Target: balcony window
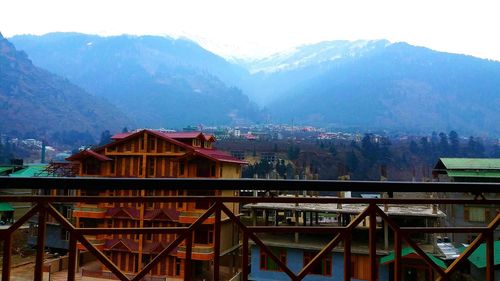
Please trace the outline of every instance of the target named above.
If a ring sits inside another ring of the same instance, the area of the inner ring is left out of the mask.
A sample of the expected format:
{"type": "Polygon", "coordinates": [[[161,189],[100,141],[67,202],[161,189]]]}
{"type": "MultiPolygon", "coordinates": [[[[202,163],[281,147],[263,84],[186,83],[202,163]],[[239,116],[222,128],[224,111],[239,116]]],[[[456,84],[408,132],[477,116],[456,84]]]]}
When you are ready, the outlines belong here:
{"type": "Polygon", "coordinates": [[[185,164],[184,162],[180,162],[179,165],[179,175],[184,175],[185,171],[185,164]]]}
{"type": "Polygon", "coordinates": [[[481,207],[464,207],[464,220],[471,222],[485,222],[486,220],[486,212],[485,208],[481,207]]]}
{"type": "Polygon", "coordinates": [[[181,260],[179,258],[175,258],[175,274],[176,276],[180,276],[181,274],[181,260]]]}
{"type": "MultiPolygon", "coordinates": [[[[327,276],[331,276],[332,274],[332,258],[331,254],[327,254],[329,255],[324,256],[321,260],[315,263],[310,271],[310,274],[322,275],[327,276]]],[[[317,252],[304,252],[303,259],[303,265],[304,267],[319,253],[317,252]]]]}
{"type": "Polygon", "coordinates": [[[194,238],[194,243],[197,244],[212,244],[213,242],[213,229],[212,225],[206,225],[208,226],[204,226],[200,229],[195,231],[194,238]]]}
{"type": "MultiPolygon", "coordinates": [[[[203,196],[201,197],[209,196],[213,196],[215,195],[215,191],[213,190],[188,190],[187,193],[188,196],[203,196]]],[[[195,209],[204,210],[208,209],[210,207],[211,203],[208,201],[199,201],[199,200],[195,202],[195,209]]]]}
{"type": "MultiPolygon", "coordinates": [[[[270,271],[282,271],[280,267],[278,265],[265,251],[261,250],[260,255],[260,268],[261,270],[270,271]]],[[[284,249],[277,249],[273,248],[275,249],[271,249],[272,253],[276,256],[280,258],[280,259],[285,265],[287,262],[287,257],[286,250],[284,249]]]]}
{"type": "Polygon", "coordinates": [[[89,158],[82,161],[83,163],[83,174],[90,175],[99,175],[101,170],[101,165],[99,161],[95,159],[89,158]]]}

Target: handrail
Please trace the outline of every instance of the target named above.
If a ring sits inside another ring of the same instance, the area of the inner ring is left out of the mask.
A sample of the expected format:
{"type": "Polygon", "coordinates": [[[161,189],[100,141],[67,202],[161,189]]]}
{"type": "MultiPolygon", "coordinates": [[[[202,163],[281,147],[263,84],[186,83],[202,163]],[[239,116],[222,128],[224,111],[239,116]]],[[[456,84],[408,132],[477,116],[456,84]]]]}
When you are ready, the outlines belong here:
{"type": "MultiPolygon", "coordinates": [[[[264,197],[224,196],[112,196],[108,197],[92,196],[0,195],[0,202],[34,202],[32,209],[9,228],[0,230],[0,239],[4,244],[3,261],[5,268],[10,268],[13,232],[34,215],[38,218],[38,236],[43,241],[48,214],[70,233],[68,280],[75,280],[77,242],[84,246],[121,280],[141,280],[165,257],[176,248],[185,249],[185,280],[190,280],[192,255],[199,253],[193,250],[193,234],[204,224],[214,224],[214,281],[219,279],[221,221],[230,220],[243,234],[240,241],[243,264],[248,264],[249,242],[256,245],[268,255],[291,280],[301,280],[310,273],[313,266],[342,242],[344,250],[344,280],[350,280],[351,243],[350,238],[355,228],[363,221],[368,220],[368,243],[370,280],[377,280],[377,219],[394,232],[395,267],[394,280],[401,280],[401,248],[403,242],[413,249],[436,273],[436,277],[447,280],[483,242],[487,244],[487,280],[494,280],[493,240],[500,221],[498,212],[487,226],[442,226],[418,227],[400,226],[390,213],[390,208],[402,205],[425,204],[431,209],[438,204],[448,204],[500,206],[500,197],[476,196],[500,193],[500,183],[474,183],[434,182],[426,183],[404,182],[337,181],[301,180],[220,179],[190,179],[168,178],[157,179],[121,178],[73,178],[51,177],[18,178],[0,177],[0,187],[12,189],[25,189],[50,190],[56,189],[75,190],[142,190],[146,189],[191,190],[254,190],[291,191],[295,193],[302,190],[315,191],[364,191],[393,193],[402,192],[408,193],[427,192],[432,193],[451,192],[476,194],[465,198],[402,198],[354,198],[322,197],[297,195],[277,197],[272,191],[264,197]],[[57,210],[52,203],[110,203],[115,202],[140,203],[149,202],[208,202],[211,207],[201,211],[193,223],[173,226],[133,228],[82,228],[74,225],[57,210]],[[308,212],[312,211],[321,212],[321,208],[309,209],[308,204],[327,204],[331,206],[338,204],[355,204],[362,205],[357,214],[346,226],[304,226],[297,225],[269,226],[245,225],[237,212],[226,207],[226,203],[250,204],[256,208],[266,209],[265,204],[258,205],[254,203],[280,203],[275,209],[292,205],[296,211],[308,212]],[[85,235],[114,234],[147,234],[170,233],[176,238],[140,271],[134,276],[130,276],[108,259],[85,235]],[[326,233],[334,235],[329,243],[299,272],[290,271],[285,262],[275,255],[258,235],[268,233],[326,233]],[[460,257],[447,269],[443,269],[435,264],[410,236],[416,233],[479,233],[477,237],[460,257]]],[[[44,248],[44,242],[37,245],[37,257],[34,280],[41,280],[44,248]]],[[[243,281],[248,280],[248,268],[242,267],[240,276],[243,281]]],[[[10,270],[3,270],[2,277],[9,280],[10,270]]],[[[432,215],[436,218],[441,216],[437,212],[432,215]]]]}
{"type": "Polygon", "coordinates": [[[317,191],[366,191],[389,192],[459,192],[482,193],[496,193],[500,191],[500,183],[474,183],[452,182],[409,182],[387,181],[350,181],[328,180],[294,180],[250,179],[170,178],[110,178],[88,177],[9,177],[1,176],[0,181],[0,186],[7,186],[11,189],[54,189],[54,187],[65,190],[72,189],[77,189],[84,186],[86,190],[119,189],[129,190],[142,189],[146,186],[150,189],[159,189],[163,188],[174,190],[199,189],[236,190],[242,189],[249,190],[283,190],[296,191],[300,190],[317,191]]]}

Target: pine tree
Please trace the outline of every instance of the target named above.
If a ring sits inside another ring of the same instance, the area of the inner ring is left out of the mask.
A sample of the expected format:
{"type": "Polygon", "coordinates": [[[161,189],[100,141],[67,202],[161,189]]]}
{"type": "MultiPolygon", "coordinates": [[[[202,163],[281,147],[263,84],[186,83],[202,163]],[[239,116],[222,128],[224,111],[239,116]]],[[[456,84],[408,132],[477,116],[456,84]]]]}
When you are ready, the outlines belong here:
{"type": "Polygon", "coordinates": [[[453,129],[449,134],[450,147],[449,148],[450,152],[450,156],[456,157],[460,155],[459,146],[459,137],[457,133],[453,129]]]}

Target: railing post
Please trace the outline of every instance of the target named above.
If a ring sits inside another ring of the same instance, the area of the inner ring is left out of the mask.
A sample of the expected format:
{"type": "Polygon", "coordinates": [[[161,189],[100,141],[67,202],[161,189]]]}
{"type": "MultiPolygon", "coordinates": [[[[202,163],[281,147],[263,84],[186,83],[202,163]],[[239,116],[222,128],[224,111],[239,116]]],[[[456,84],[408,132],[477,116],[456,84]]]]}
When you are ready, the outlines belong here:
{"type": "Polygon", "coordinates": [[[248,268],[249,258],[248,260],[249,252],[249,244],[248,242],[249,238],[247,232],[248,230],[243,229],[243,234],[242,255],[242,281],[248,281],[248,274],[249,276],[248,268]]]}
{"type": "Polygon", "coordinates": [[[350,281],[352,276],[351,275],[352,268],[351,267],[351,241],[352,237],[350,235],[346,235],[344,239],[344,281],[350,281]]]}
{"type": "Polygon", "coordinates": [[[217,207],[215,211],[214,238],[214,262],[213,279],[214,281],[218,281],[220,278],[220,269],[219,271],[220,263],[220,257],[221,225],[221,213],[220,202],[217,202],[217,207]]]}
{"type": "Polygon", "coordinates": [[[375,206],[372,202],[370,205],[369,226],[369,247],[370,269],[371,273],[370,277],[370,281],[375,281],[377,280],[378,272],[377,268],[378,266],[376,252],[376,217],[375,206]]]}
{"type": "Polygon", "coordinates": [[[2,275],[2,280],[6,281],[10,280],[11,258],[12,242],[12,234],[10,233],[5,236],[3,247],[3,254],[2,275]]]}
{"type": "Polygon", "coordinates": [[[75,279],[75,275],[77,263],[77,251],[76,247],[77,245],[77,241],[75,237],[75,234],[71,233],[70,234],[69,244],[68,259],[68,269],[67,280],[70,281],[74,281],[75,279]]]}
{"type": "Polygon", "coordinates": [[[494,257],[494,246],[493,231],[489,231],[487,234],[486,239],[486,280],[489,281],[494,281],[495,279],[494,272],[495,274],[494,257]]]}
{"type": "Polygon", "coordinates": [[[185,258],[184,271],[184,280],[188,281],[192,280],[191,278],[192,272],[191,268],[192,256],[192,250],[193,244],[192,242],[193,232],[190,232],[187,236],[185,240],[186,254],[185,258]]]}
{"type": "Polygon", "coordinates": [[[402,271],[401,264],[402,266],[401,259],[401,252],[402,248],[401,241],[401,236],[399,232],[400,231],[394,231],[394,256],[395,254],[394,263],[394,280],[396,281],[400,281],[402,276],[402,271]]]}
{"type": "Polygon", "coordinates": [[[46,223],[46,218],[47,214],[46,210],[47,206],[46,204],[42,204],[39,213],[38,224],[37,245],[37,249],[35,265],[34,274],[34,281],[43,281],[43,269],[44,257],[45,245],[46,223]]]}

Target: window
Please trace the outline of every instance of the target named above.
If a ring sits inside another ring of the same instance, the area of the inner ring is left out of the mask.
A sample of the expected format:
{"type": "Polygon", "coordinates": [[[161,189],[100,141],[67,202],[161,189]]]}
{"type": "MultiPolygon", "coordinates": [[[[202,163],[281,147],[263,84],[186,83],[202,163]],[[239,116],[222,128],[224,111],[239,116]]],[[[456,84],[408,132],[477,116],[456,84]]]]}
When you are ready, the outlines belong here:
{"type": "MultiPolygon", "coordinates": [[[[146,233],[144,236],[146,241],[151,241],[153,237],[153,234],[151,233],[146,233]]],[[[144,223],[144,227],[153,227],[153,223],[148,221],[145,221],[144,223]]]]}
{"type": "Polygon", "coordinates": [[[149,157],[148,159],[147,157],[148,169],[148,176],[154,176],[155,174],[155,160],[157,159],[149,157]]]}
{"type": "Polygon", "coordinates": [[[200,147],[201,145],[201,140],[199,139],[193,139],[193,146],[196,147],[200,147]]]}
{"type": "Polygon", "coordinates": [[[151,136],[148,140],[148,152],[155,152],[156,150],[156,139],[152,137],[151,136]]]}
{"type": "Polygon", "coordinates": [[[61,228],[60,239],[63,240],[69,240],[69,232],[64,229],[61,228]]]}
{"type": "MultiPolygon", "coordinates": [[[[146,202],[146,207],[149,208],[153,208],[154,204],[155,203],[148,199],[150,198],[145,198],[146,202]]],[[[147,197],[154,197],[154,191],[149,189],[148,188],[145,192],[147,197]]]]}
{"type": "Polygon", "coordinates": [[[194,234],[194,243],[197,244],[212,244],[213,242],[213,225],[203,225],[200,229],[196,230],[194,234]]]}
{"type": "Polygon", "coordinates": [[[212,147],[212,143],[208,141],[205,141],[204,143],[204,147],[208,149],[211,149],[212,147]]]}
{"type": "MultiPolygon", "coordinates": [[[[177,202],[177,207],[179,208],[183,208],[184,205],[182,201],[178,201],[180,202],[177,202]]],[[[178,191],[177,192],[177,196],[184,196],[184,192],[180,190],[178,191]]]]}
{"type": "Polygon", "coordinates": [[[180,162],[179,167],[179,175],[184,175],[185,169],[185,164],[184,162],[180,162]]]}
{"type": "Polygon", "coordinates": [[[465,221],[476,222],[485,222],[486,220],[486,213],[485,208],[481,207],[466,207],[468,206],[464,207],[464,219],[465,221]]]}
{"type": "Polygon", "coordinates": [[[216,176],[216,167],[215,165],[211,165],[210,169],[211,167],[211,175],[209,176],[214,177],[216,176]]]}
{"type": "MultiPolygon", "coordinates": [[[[329,255],[324,256],[321,260],[316,262],[312,267],[312,269],[308,272],[311,274],[330,276],[332,275],[332,259],[331,254],[327,254],[329,255]]],[[[319,253],[317,252],[304,252],[303,259],[303,265],[304,267],[319,253]]]]}
{"type": "Polygon", "coordinates": [[[180,276],[181,272],[181,260],[179,258],[175,258],[175,274],[176,276],[180,276]]]}
{"type": "MultiPolygon", "coordinates": [[[[278,265],[265,251],[261,250],[260,255],[260,268],[261,270],[274,271],[282,271],[280,267],[278,265]]],[[[272,253],[277,257],[285,264],[287,264],[287,259],[286,250],[282,249],[271,249],[272,253]]]]}

